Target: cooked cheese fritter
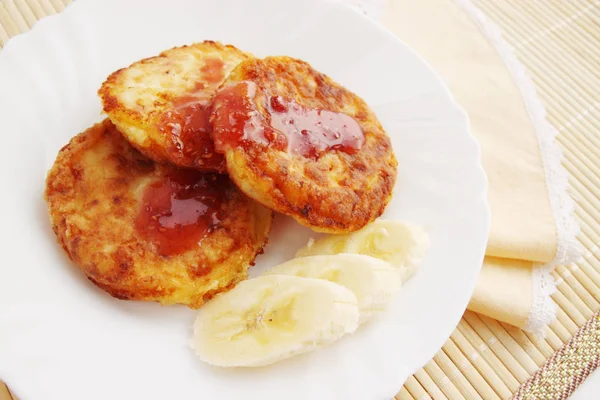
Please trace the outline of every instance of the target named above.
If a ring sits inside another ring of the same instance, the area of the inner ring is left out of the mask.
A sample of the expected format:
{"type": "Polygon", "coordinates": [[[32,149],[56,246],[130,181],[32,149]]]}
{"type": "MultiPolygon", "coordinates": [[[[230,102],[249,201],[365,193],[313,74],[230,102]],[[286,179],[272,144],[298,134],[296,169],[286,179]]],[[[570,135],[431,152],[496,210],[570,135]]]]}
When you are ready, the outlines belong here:
{"type": "Polygon", "coordinates": [[[214,152],[213,142],[210,136],[209,112],[207,108],[217,89],[233,68],[241,61],[247,59],[249,55],[232,46],[210,41],[206,41],[188,46],[178,47],[165,51],[156,56],[138,61],[127,67],[112,73],[102,85],[99,91],[104,110],[109,118],[138,150],[153,160],[201,170],[223,172],[225,168],[223,156],[214,152]]]}
{"type": "Polygon", "coordinates": [[[264,59],[248,59],[238,64],[228,76],[214,99],[211,120],[216,151],[225,154],[228,175],[244,193],[271,209],[293,217],[301,224],[320,232],[339,233],[356,231],[382,214],[391,197],[396,177],[397,162],[389,138],[373,112],[361,98],[314,69],[306,62],[287,57],[268,57],[264,59]]]}
{"type": "Polygon", "coordinates": [[[156,301],[165,304],[181,303],[195,309],[216,294],[229,289],[247,277],[247,270],[266,242],[272,219],[272,212],[243,195],[225,175],[203,172],[155,163],[132,147],[108,119],[73,138],[59,153],[47,177],[45,195],[54,232],[67,254],[94,284],[119,299],[156,301]]]}

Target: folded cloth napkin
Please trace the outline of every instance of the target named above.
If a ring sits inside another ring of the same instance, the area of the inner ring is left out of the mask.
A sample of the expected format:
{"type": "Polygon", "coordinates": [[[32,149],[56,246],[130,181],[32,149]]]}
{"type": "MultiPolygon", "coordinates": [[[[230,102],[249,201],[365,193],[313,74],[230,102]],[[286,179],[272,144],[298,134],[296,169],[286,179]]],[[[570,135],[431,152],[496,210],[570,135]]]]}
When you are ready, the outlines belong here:
{"type": "Polygon", "coordinates": [[[468,0],[391,0],[383,12],[384,25],[422,55],[442,77],[457,101],[469,115],[472,133],[481,145],[483,166],[489,181],[488,199],[492,219],[490,236],[483,266],[469,309],[539,334],[555,317],[555,306],[550,297],[555,288],[550,272],[555,265],[573,262],[580,256],[576,238],[579,229],[572,216],[573,203],[567,192],[567,176],[560,163],[561,152],[554,138],[556,131],[545,119],[545,111],[523,67],[503,40],[499,30],[468,0]]]}
{"type": "Polygon", "coordinates": [[[446,83],[456,100],[469,115],[472,132],[482,148],[482,162],[489,181],[488,199],[492,220],[488,247],[478,283],[468,308],[474,311],[536,333],[541,333],[555,317],[555,306],[550,297],[555,288],[550,272],[554,266],[575,261],[579,253],[576,237],[578,228],[572,217],[573,203],[567,192],[567,176],[560,163],[561,152],[554,138],[556,131],[545,119],[545,110],[523,68],[498,30],[469,0],[391,0],[386,4],[380,0],[347,0],[383,23],[386,27],[425,58],[446,83]]]}

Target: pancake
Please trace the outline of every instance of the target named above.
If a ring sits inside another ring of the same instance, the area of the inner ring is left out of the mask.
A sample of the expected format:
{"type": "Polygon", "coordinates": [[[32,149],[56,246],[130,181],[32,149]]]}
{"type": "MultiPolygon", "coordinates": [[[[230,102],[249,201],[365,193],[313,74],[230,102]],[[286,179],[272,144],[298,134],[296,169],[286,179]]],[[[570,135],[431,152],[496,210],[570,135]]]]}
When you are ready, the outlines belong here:
{"type": "Polygon", "coordinates": [[[188,46],[178,47],[162,52],[157,56],[138,61],[126,68],[118,70],[109,76],[98,92],[102,100],[104,110],[111,120],[134,146],[148,157],[158,162],[167,162],[178,166],[195,168],[201,170],[223,172],[225,167],[223,156],[215,153],[210,133],[207,107],[216,90],[233,68],[241,61],[248,58],[247,54],[232,46],[210,41],[206,41],[188,46]]]}
{"type": "Polygon", "coordinates": [[[153,162],[133,148],[121,135],[108,119],[75,136],[61,151],[47,177],[45,194],[53,229],[60,243],[68,255],[93,283],[118,299],[155,301],[164,304],[181,303],[195,309],[216,294],[229,289],[247,277],[247,270],[266,243],[272,220],[272,212],[243,195],[225,175],[178,168],[153,162]]]}
{"type": "Polygon", "coordinates": [[[246,194],[269,208],[292,217],[302,224],[320,232],[343,233],[358,230],[382,214],[391,197],[396,177],[397,164],[389,138],[374,114],[362,99],[313,68],[308,63],[287,57],[268,57],[264,59],[249,59],[242,62],[230,73],[214,99],[211,120],[216,151],[225,154],[228,173],[236,185],[246,194]]]}

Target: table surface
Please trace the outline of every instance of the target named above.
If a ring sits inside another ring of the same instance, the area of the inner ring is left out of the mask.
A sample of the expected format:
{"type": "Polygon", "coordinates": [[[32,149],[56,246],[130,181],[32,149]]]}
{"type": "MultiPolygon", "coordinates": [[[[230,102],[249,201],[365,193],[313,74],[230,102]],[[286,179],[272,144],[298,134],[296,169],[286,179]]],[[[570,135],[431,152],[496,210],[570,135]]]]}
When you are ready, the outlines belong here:
{"type": "MultiPolygon", "coordinates": [[[[516,393],[523,399],[565,399],[600,359],[600,320],[595,316],[600,308],[600,223],[600,122],[600,3],[592,0],[545,0],[536,2],[517,0],[473,0],[474,4],[503,31],[504,38],[515,48],[515,54],[526,67],[548,112],[548,120],[560,131],[557,139],[565,154],[563,163],[570,175],[570,189],[577,203],[576,216],[583,227],[579,240],[586,250],[584,259],[575,265],[559,266],[553,274],[558,283],[558,291],[553,297],[559,308],[557,318],[550,326],[546,339],[539,339],[507,325],[467,311],[449,340],[429,364],[408,379],[396,399],[504,399],[516,393]]],[[[60,12],[72,0],[0,0],[0,47],[12,36],[28,31],[40,18],[60,12]]],[[[575,400],[598,398],[600,390],[600,373],[596,372],[574,395],[575,400]]],[[[4,386],[0,384],[0,400],[10,399],[4,386]]]]}

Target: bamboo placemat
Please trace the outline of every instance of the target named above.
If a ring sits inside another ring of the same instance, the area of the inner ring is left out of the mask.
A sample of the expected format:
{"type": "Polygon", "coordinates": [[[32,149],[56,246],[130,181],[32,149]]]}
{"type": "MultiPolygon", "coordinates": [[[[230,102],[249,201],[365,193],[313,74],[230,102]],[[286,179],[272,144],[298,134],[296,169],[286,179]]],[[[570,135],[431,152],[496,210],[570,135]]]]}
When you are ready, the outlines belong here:
{"type": "MultiPolygon", "coordinates": [[[[560,132],[558,138],[565,155],[564,165],[570,174],[570,187],[577,204],[576,213],[582,229],[579,239],[587,251],[579,264],[558,267],[554,273],[559,288],[553,297],[559,307],[557,319],[550,325],[546,339],[536,338],[515,328],[477,314],[467,311],[449,340],[429,364],[408,379],[396,399],[503,399],[512,397],[516,399],[554,400],[567,398],[588,374],[600,364],[600,243],[600,2],[589,0],[553,0],[533,1],[511,0],[474,0],[475,4],[502,29],[505,38],[515,49],[516,55],[526,67],[548,111],[548,119],[560,132]]],[[[26,31],[40,18],[59,12],[72,0],[0,0],[0,47],[10,37],[26,31]]],[[[0,400],[11,399],[9,392],[0,382],[0,400]]]]}

